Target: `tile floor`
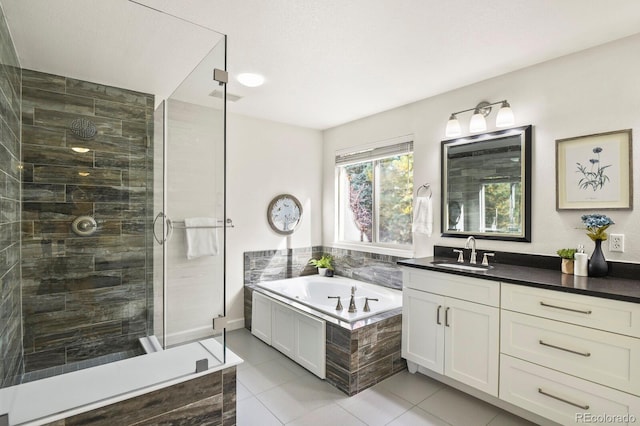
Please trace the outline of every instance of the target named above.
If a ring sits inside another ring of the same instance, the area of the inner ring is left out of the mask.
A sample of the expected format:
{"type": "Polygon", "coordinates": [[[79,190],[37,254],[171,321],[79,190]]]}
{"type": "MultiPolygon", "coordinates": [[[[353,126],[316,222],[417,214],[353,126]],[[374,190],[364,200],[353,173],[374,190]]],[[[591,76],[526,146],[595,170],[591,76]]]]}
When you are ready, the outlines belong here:
{"type": "Polygon", "coordinates": [[[358,425],[397,425],[510,426],[524,426],[533,424],[420,374],[410,374],[406,370],[354,396],[349,397],[296,364],[280,353],[254,337],[245,328],[227,333],[227,346],[246,361],[238,367],[237,380],[237,426],[302,425],[306,426],[321,425],[343,426],[358,425]]]}

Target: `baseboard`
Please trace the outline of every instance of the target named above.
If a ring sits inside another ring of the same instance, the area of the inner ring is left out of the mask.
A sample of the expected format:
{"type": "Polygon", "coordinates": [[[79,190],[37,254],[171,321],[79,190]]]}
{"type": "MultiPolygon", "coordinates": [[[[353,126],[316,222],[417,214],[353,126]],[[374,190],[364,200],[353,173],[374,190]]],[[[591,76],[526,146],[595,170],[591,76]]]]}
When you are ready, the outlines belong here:
{"type": "Polygon", "coordinates": [[[244,328],[245,326],[245,322],[244,318],[238,318],[240,319],[235,319],[227,321],[227,325],[226,329],[227,331],[231,331],[244,328]]]}

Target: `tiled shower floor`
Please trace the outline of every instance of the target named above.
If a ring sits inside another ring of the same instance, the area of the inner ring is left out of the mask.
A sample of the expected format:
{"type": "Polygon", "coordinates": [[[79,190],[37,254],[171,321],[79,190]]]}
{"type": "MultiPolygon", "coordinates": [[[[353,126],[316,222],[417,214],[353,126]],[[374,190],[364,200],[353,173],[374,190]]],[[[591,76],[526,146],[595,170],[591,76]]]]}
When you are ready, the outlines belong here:
{"type": "Polygon", "coordinates": [[[406,370],[352,397],[347,396],[291,361],[279,352],[254,337],[245,328],[227,333],[227,346],[246,361],[238,367],[237,380],[237,426],[302,425],[308,426],[319,425],[349,426],[354,425],[392,425],[515,426],[534,425],[529,422],[420,374],[410,374],[406,370]]]}

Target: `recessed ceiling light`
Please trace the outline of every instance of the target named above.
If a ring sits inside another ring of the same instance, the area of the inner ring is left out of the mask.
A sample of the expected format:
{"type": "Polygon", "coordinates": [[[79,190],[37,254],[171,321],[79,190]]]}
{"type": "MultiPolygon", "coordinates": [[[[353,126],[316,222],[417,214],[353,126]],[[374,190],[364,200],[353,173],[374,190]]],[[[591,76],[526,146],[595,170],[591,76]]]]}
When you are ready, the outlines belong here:
{"type": "Polygon", "coordinates": [[[90,149],[82,147],[72,147],[71,149],[75,152],[81,153],[85,153],[89,151],[90,149]]]}
{"type": "Polygon", "coordinates": [[[262,75],[254,73],[239,73],[236,78],[242,85],[249,87],[256,87],[260,86],[264,83],[265,79],[262,75]]]}

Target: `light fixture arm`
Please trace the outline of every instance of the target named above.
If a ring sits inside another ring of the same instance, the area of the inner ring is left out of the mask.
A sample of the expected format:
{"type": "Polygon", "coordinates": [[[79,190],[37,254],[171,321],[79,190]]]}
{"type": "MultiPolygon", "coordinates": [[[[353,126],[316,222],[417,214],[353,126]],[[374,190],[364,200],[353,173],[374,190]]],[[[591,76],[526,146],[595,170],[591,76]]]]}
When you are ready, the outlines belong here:
{"type": "Polygon", "coordinates": [[[507,100],[503,100],[498,102],[490,103],[484,101],[480,102],[476,107],[455,112],[450,115],[454,116],[454,117],[458,114],[471,111],[477,111],[481,114],[486,117],[490,113],[492,109],[491,107],[494,105],[507,103],[508,104],[507,100]]]}

